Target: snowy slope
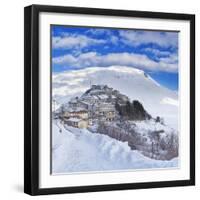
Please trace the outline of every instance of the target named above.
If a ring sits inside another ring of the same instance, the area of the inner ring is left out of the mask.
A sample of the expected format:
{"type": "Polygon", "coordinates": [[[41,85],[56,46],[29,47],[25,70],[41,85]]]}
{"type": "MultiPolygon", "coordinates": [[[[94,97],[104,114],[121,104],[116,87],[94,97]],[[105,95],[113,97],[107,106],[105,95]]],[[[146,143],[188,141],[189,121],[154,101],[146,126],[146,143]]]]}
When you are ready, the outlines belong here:
{"type": "Polygon", "coordinates": [[[52,164],[53,174],[61,173],[78,172],[91,171],[114,170],[138,169],[157,168],[169,168],[178,166],[178,160],[174,159],[170,161],[165,161],[153,160],[144,156],[137,151],[131,150],[127,143],[118,141],[105,135],[100,134],[96,133],[92,133],[85,129],[78,129],[67,126],[65,128],[57,121],[53,121],[53,136],[52,157],[53,155],[52,164]],[[62,128],[62,132],[58,131],[62,128]]]}
{"type": "Polygon", "coordinates": [[[107,84],[108,86],[118,90],[123,94],[127,95],[131,100],[137,99],[141,102],[146,110],[154,117],[158,115],[164,118],[165,122],[169,125],[177,130],[178,128],[178,97],[177,93],[166,88],[160,85],[154,80],[149,76],[147,75],[141,70],[124,66],[110,66],[112,67],[102,68],[96,67],[64,72],[60,73],[55,73],[53,76],[53,97],[57,102],[61,103],[65,103],[72,97],[80,95],[88,89],[89,89],[92,84],[107,84]]]}

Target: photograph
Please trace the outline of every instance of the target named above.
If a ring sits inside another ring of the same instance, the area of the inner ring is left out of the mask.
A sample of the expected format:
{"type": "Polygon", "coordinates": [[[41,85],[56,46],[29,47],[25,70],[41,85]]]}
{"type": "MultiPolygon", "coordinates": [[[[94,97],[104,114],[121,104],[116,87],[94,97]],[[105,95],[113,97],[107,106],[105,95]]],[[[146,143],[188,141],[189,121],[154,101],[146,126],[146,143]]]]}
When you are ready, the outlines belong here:
{"type": "Polygon", "coordinates": [[[31,195],[55,194],[122,190],[184,186],[195,185],[195,14],[157,12],[95,8],[45,5],[31,5],[25,7],[24,36],[24,117],[25,121],[24,132],[24,192],[31,195]]]}
{"type": "Polygon", "coordinates": [[[179,152],[179,139],[180,134],[179,127],[179,38],[179,31],[142,29],[132,29],[116,27],[98,27],[63,25],[50,24],[50,44],[51,82],[50,105],[51,109],[50,128],[51,142],[50,149],[51,175],[68,174],[118,172],[140,170],[157,170],[176,169],[180,167],[179,152]]]}

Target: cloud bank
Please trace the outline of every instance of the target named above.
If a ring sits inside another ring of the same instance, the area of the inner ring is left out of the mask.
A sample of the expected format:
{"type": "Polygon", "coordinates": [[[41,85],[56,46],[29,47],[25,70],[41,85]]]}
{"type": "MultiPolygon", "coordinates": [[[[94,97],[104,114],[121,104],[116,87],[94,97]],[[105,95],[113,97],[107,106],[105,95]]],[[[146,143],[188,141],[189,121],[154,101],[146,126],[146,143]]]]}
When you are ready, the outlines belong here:
{"type": "Polygon", "coordinates": [[[52,38],[52,48],[55,49],[64,49],[81,48],[79,49],[89,46],[96,45],[105,43],[105,41],[101,39],[95,39],[82,35],[70,35],[68,36],[63,36],[65,37],[57,36],[52,38]]]}
{"type": "Polygon", "coordinates": [[[58,68],[65,71],[68,67],[78,69],[89,67],[104,67],[114,65],[120,65],[138,68],[144,70],[153,71],[158,71],[174,73],[178,73],[178,33],[176,32],[147,31],[133,30],[87,28],[79,30],[74,28],[75,32],[65,29],[65,31],[54,34],[52,38],[52,43],[53,59],[52,57],[53,68],[58,68]]]}
{"type": "Polygon", "coordinates": [[[164,32],[146,31],[129,31],[125,30],[127,31],[120,31],[121,40],[126,44],[132,46],[138,46],[142,44],[155,44],[161,47],[177,47],[178,43],[177,37],[177,33],[173,32],[164,32]]]}
{"type": "Polygon", "coordinates": [[[110,53],[105,55],[101,55],[95,52],[87,52],[89,53],[84,53],[77,56],[69,55],[69,54],[62,56],[53,58],[53,64],[54,64],[61,67],[73,66],[75,68],[82,68],[98,66],[99,67],[104,67],[114,65],[118,65],[134,67],[145,70],[154,71],[156,71],[177,72],[178,68],[177,63],[177,59],[176,55],[173,55],[169,57],[161,59],[157,62],[153,60],[152,60],[145,55],[123,52],[125,53],[110,53]]]}

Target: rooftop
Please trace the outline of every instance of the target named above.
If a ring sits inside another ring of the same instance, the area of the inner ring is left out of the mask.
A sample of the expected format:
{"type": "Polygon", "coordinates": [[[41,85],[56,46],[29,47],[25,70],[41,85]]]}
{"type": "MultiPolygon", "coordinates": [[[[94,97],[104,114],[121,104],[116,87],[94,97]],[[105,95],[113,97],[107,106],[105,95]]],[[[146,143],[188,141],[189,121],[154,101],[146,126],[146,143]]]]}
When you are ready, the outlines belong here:
{"type": "Polygon", "coordinates": [[[77,108],[68,108],[67,111],[70,112],[86,112],[88,111],[84,108],[80,107],[75,107],[77,108]]]}
{"type": "Polygon", "coordinates": [[[65,121],[76,122],[82,121],[82,119],[76,118],[70,118],[65,121]]]}

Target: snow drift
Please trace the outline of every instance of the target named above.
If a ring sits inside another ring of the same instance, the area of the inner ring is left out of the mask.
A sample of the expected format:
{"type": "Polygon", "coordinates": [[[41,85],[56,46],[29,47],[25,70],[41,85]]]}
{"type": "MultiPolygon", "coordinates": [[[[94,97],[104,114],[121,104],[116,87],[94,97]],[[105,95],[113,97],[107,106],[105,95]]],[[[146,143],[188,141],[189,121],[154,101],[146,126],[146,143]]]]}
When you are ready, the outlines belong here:
{"type": "Polygon", "coordinates": [[[67,173],[75,172],[80,173],[80,172],[97,171],[105,171],[138,169],[161,168],[170,168],[178,166],[178,161],[176,158],[170,161],[160,161],[151,159],[144,156],[137,151],[131,150],[127,143],[116,140],[105,135],[100,134],[96,133],[92,133],[85,129],[79,129],[67,126],[65,127],[58,122],[54,121],[53,125],[52,150],[52,174],[67,173]]]}

